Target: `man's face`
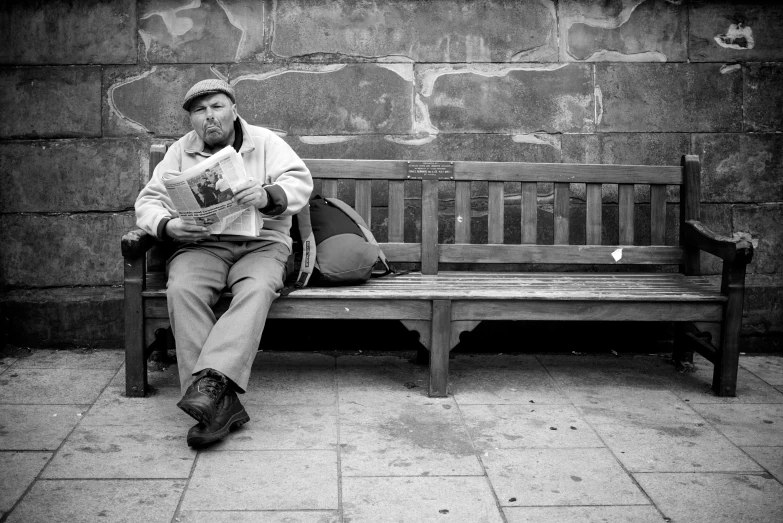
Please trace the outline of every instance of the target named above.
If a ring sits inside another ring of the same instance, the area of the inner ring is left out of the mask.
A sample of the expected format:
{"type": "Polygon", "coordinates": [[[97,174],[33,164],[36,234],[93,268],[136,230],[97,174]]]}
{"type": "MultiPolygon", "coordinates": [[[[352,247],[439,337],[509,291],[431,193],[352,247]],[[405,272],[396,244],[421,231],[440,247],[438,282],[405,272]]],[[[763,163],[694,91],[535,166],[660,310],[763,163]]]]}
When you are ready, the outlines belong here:
{"type": "Polygon", "coordinates": [[[228,96],[222,93],[206,94],[191,103],[189,111],[191,124],[198,135],[210,148],[223,147],[231,144],[234,140],[234,121],[237,117],[236,107],[228,96]]]}

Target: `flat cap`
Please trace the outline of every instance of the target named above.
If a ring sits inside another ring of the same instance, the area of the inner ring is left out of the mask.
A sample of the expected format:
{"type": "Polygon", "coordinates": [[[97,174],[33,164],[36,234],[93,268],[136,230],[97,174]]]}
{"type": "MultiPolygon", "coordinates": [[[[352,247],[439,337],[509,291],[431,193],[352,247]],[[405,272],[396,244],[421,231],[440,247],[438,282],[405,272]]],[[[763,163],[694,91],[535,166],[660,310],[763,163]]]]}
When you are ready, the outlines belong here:
{"type": "Polygon", "coordinates": [[[190,88],[184,98],[183,107],[185,110],[189,110],[189,107],[192,101],[199,97],[207,94],[222,93],[226,94],[231,99],[232,103],[236,103],[234,89],[231,85],[224,81],[219,79],[207,79],[197,83],[190,88]]]}

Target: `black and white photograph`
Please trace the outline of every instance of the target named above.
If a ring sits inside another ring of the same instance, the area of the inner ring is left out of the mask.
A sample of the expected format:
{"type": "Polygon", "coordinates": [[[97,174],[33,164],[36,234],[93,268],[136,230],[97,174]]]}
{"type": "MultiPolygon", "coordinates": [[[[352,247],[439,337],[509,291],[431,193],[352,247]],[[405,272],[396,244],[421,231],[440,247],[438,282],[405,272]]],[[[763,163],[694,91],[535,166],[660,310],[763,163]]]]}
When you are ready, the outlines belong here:
{"type": "Polygon", "coordinates": [[[0,3],[0,94],[6,113],[0,125],[0,523],[781,523],[783,515],[783,2],[713,0],[8,0],[0,3]]]}

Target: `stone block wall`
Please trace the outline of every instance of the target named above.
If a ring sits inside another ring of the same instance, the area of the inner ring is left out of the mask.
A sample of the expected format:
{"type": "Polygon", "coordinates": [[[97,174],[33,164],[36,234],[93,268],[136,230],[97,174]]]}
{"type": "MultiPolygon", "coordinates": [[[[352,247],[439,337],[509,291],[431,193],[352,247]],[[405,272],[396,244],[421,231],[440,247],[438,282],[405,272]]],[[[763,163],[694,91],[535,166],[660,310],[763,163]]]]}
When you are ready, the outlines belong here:
{"type": "MultiPolygon", "coordinates": [[[[619,0],[611,3],[582,0],[145,0],[29,2],[10,0],[0,5],[0,33],[7,37],[0,51],[0,97],[7,112],[0,124],[0,281],[6,341],[21,345],[122,345],[120,234],[133,225],[133,200],[148,176],[149,144],[177,139],[190,128],[179,102],[190,85],[203,78],[224,78],[237,87],[239,113],[251,123],[281,130],[289,144],[303,157],[660,164],[678,165],[682,154],[698,154],[702,160],[704,220],[721,233],[750,232],[758,241],[758,253],[749,269],[744,342],[747,350],[777,350],[783,331],[783,133],[783,7],[772,2],[669,0],[619,0]]],[[[486,186],[474,184],[473,241],[486,241],[486,186]]],[[[506,242],[519,241],[519,193],[507,188],[506,242]]],[[[443,239],[453,238],[451,188],[442,187],[443,239]]],[[[374,230],[385,238],[385,200],[377,197],[374,230]]],[[[551,193],[540,187],[540,222],[551,220],[551,193]]],[[[673,192],[667,241],[676,244],[677,192],[673,192]]],[[[616,237],[616,207],[606,207],[606,242],[616,237]]],[[[418,234],[416,209],[411,209],[405,235],[412,241],[418,234]]],[[[574,186],[574,218],[584,214],[583,194],[574,186]]],[[[704,272],[717,275],[720,264],[705,258],[704,272]]],[[[551,228],[539,231],[539,242],[551,242],[551,228]]],[[[640,190],[637,209],[643,211],[649,196],[640,190]]],[[[606,191],[605,202],[616,202],[616,192],[606,191]]],[[[585,232],[574,222],[574,242],[585,232]]]]}

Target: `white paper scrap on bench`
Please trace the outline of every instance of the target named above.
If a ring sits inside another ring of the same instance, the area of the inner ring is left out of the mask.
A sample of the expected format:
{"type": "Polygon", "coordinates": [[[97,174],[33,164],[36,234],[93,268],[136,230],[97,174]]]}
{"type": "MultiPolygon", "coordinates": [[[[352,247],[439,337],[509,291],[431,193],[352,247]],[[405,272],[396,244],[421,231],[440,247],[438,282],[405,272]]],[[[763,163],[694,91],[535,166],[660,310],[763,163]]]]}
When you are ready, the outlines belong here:
{"type": "Polygon", "coordinates": [[[622,249],[620,248],[621,249],[617,249],[611,253],[612,256],[616,262],[620,260],[622,257],[622,249]]]}

